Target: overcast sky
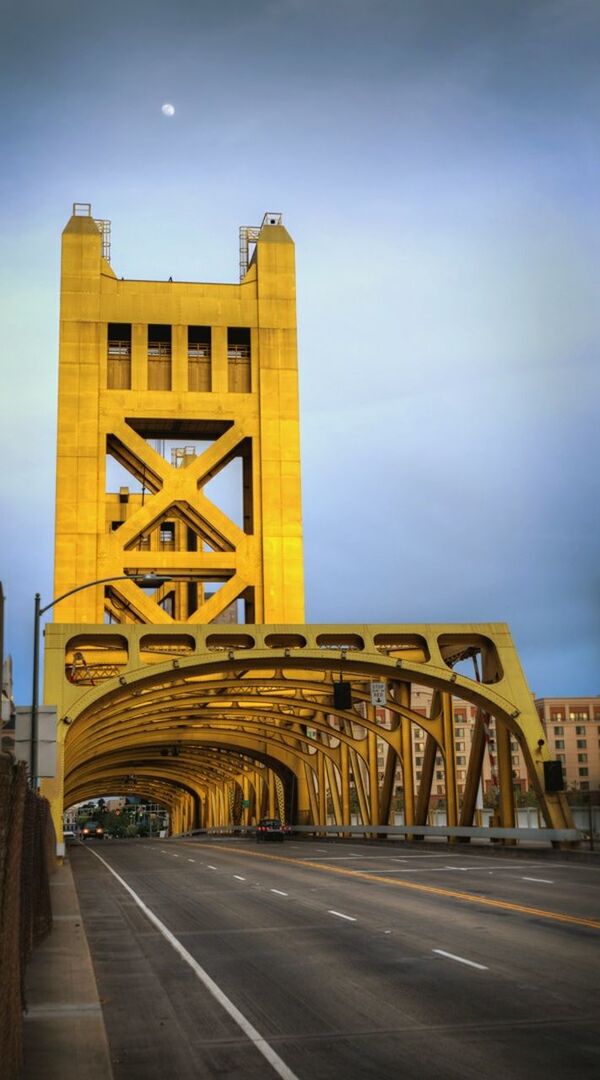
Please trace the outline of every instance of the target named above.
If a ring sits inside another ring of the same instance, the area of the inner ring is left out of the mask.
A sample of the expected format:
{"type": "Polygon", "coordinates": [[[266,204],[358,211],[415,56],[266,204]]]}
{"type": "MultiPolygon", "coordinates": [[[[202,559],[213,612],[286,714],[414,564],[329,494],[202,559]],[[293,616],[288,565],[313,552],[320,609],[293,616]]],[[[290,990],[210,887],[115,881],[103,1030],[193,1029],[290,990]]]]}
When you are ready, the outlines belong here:
{"type": "Polygon", "coordinates": [[[113,220],[112,266],[119,277],[237,281],[238,225],[259,223],[266,210],[282,211],[297,252],[307,622],[508,621],[536,696],[600,694],[599,456],[600,236],[600,6],[596,0],[166,0],[4,0],[1,68],[3,373],[0,436],[3,468],[0,573],[7,599],[6,649],[14,654],[18,702],[29,702],[33,593],[51,600],[60,235],[75,201],[92,202],[94,216],[113,220]],[[160,112],[165,101],[176,107],[172,118],[160,112]]]}

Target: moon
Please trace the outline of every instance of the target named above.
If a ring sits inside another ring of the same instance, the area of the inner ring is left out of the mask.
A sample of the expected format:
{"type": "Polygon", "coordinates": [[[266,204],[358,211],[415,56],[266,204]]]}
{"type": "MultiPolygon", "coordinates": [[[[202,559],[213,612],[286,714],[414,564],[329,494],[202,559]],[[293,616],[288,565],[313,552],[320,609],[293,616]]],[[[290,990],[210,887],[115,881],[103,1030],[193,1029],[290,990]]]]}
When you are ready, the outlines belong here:
{"type": "Polygon", "coordinates": [[[175,114],[175,109],[173,105],[169,103],[162,104],[161,110],[164,116],[171,117],[175,114]]]}

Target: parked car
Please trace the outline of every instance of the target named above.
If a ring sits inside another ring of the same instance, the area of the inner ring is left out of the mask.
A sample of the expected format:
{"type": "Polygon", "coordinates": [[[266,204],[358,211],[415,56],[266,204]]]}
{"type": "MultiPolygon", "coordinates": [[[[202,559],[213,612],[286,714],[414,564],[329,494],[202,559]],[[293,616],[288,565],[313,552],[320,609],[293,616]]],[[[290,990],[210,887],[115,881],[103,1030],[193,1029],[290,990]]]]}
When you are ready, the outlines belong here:
{"type": "Polygon", "coordinates": [[[280,819],[270,818],[264,818],[259,821],[256,828],[256,837],[257,841],[265,840],[276,840],[283,841],[285,837],[289,834],[289,826],[282,823],[280,819]]]}
{"type": "Polygon", "coordinates": [[[80,836],[82,840],[92,839],[90,838],[99,839],[104,839],[104,828],[99,822],[93,821],[87,821],[81,830],[80,836]]]}

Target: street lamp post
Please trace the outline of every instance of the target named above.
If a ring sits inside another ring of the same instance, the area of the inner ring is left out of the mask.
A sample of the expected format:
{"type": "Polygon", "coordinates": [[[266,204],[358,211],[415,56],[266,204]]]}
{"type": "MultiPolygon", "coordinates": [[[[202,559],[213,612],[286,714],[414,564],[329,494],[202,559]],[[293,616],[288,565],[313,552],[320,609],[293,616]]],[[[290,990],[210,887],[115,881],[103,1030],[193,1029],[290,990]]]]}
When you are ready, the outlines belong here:
{"type": "Polygon", "coordinates": [[[39,634],[40,622],[42,615],[63,600],[78,592],[94,586],[121,580],[135,581],[143,587],[159,587],[169,579],[150,573],[145,574],[129,574],[117,575],[92,581],[76,587],[56,598],[50,603],[41,608],[41,597],[39,593],[35,593],[34,611],[33,668],[30,743],[30,786],[35,792],[37,785],[38,714],[39,710],[39,634]]]}

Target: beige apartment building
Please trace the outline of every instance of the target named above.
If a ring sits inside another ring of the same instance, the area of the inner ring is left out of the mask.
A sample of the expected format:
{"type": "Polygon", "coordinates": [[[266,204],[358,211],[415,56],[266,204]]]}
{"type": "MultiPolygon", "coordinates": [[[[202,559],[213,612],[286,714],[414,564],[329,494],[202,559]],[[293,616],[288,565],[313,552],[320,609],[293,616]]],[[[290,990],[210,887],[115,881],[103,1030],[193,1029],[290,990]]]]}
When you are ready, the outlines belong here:
{"type": "Polygon", "coordinates": [[[595,791],[600,789],[600,696],[595,697],[541,698],[535,702],[538,713],[545,729],[549,749],[552,757],[562,762],[566,785],[570,788],[585,791],[595,791]]]}
{"type": "MultiPolygon", "coordinates": [[[[562,763],[565,787],[572,790],[595,791],[600,789],[600,696],[595,697],[543,698],[536,700],[536,708],[544,727],[551,756],[562,763]]],[[[455,698],[453,704],[456,771],[459,798],[463,794],[477,708],[462,699],[455,698]]],[[[488,793],[497,787],[496,765],[495,724],[491,718],[483,771],[484,792],[488,793]]],[[[515,787],[525,793],[530,787],[524,757],[516,739],[511,739],[513,779],[515,787]]],[[[426,734],[415,726],[413,732],[413,764],[416,783],[420,781],[426,734]]],[[[431,704],[431,691],[425,687],[412,687],[411,708],[420,715],[427,715],[431,704]]],[[[438,752],[432,794],[432,804],[445,797],[445,777],[442,757],[438,752]]],[[[402,788],[402,773],[399,767],[396,779],[397,790],[402,788]]],[[[382,749],[379,755],[379,771],[383,775],[384,759],[382,749]]]]}

